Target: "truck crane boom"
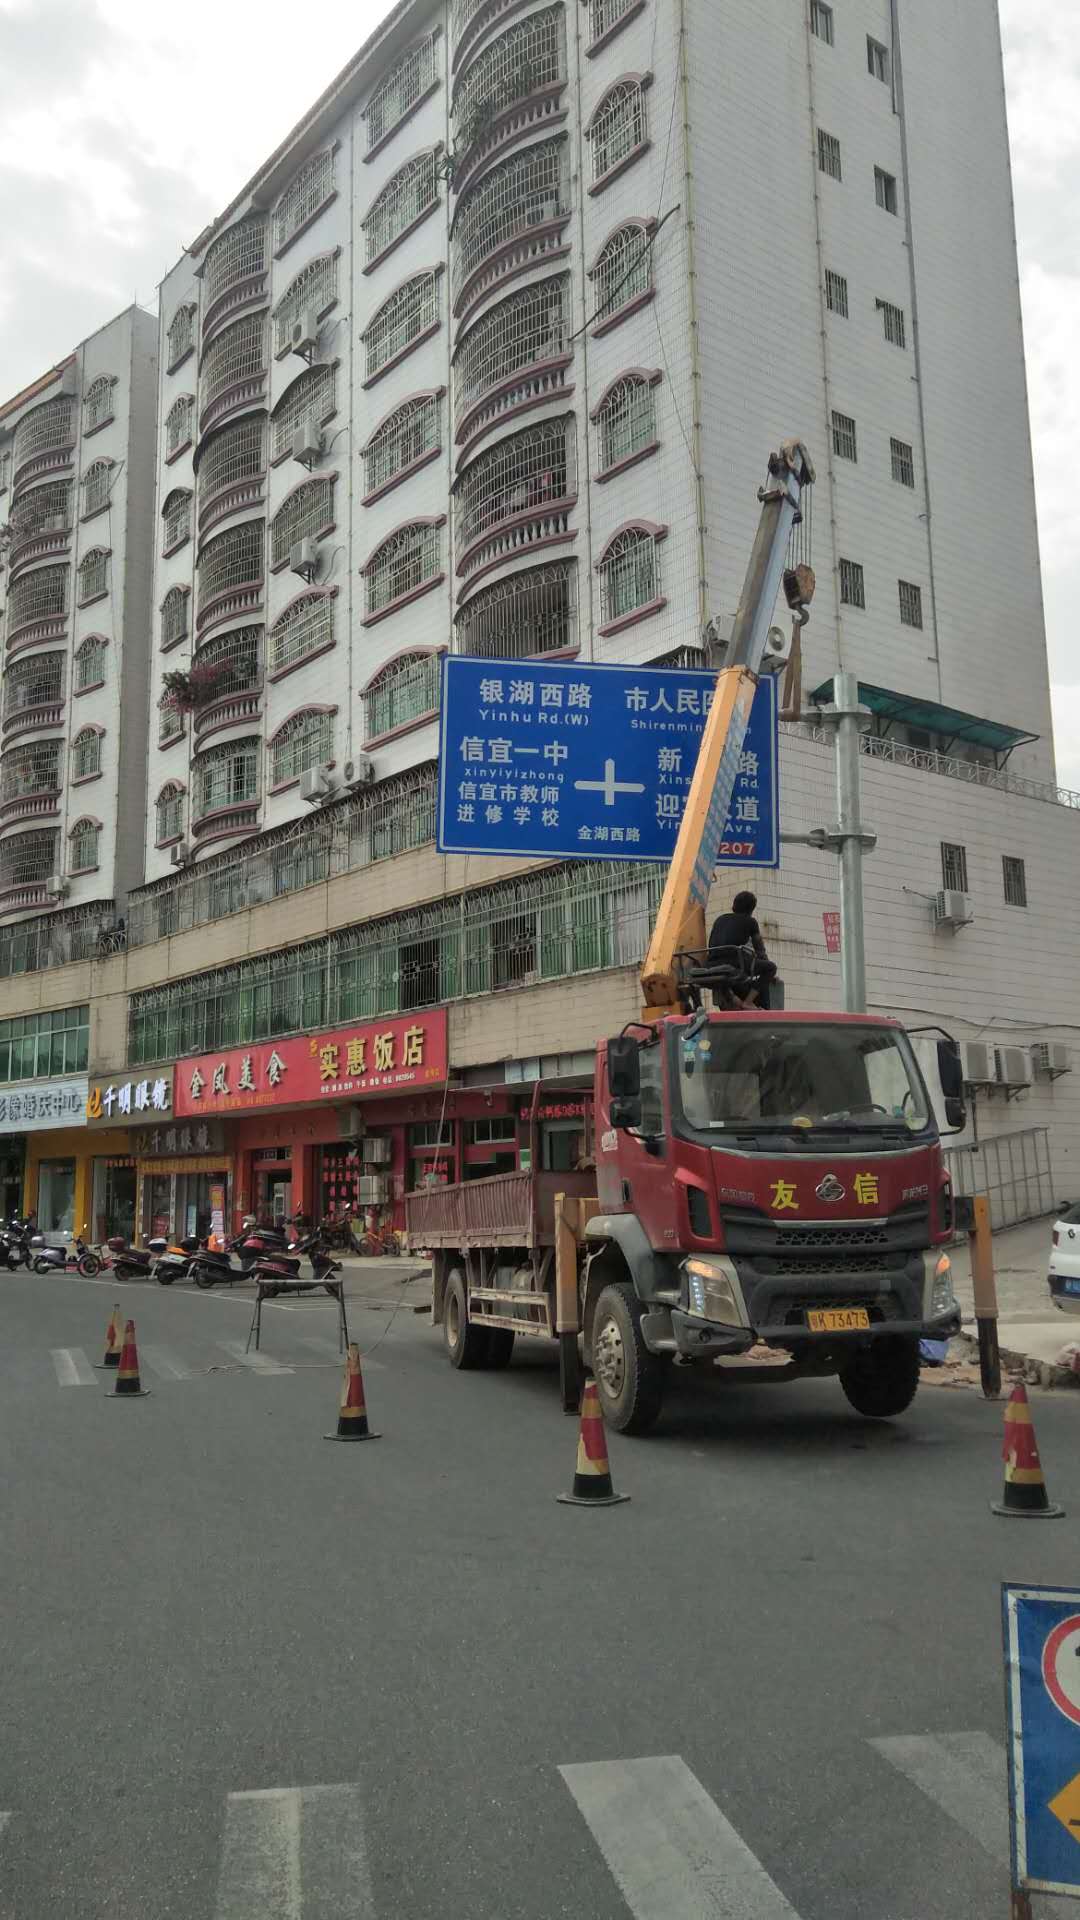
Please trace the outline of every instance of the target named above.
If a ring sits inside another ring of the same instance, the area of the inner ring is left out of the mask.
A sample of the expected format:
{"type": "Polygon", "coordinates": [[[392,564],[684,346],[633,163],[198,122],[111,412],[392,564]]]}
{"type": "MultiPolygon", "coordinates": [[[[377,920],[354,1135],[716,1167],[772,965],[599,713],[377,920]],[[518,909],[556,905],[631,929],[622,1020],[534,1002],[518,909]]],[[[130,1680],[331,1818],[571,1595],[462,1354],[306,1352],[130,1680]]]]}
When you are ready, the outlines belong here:
{"type": "Polygon", "coordinates": [[[705,913],[759,676],[767,660],[771,617],[780,586],[797,621],[804,625],[815,585],[810,567],[787,568],[788,543],[793,526],[801,519],[803,496],[814,480],[814,470],[804,444],[792,439],[769,457],[767,484],[759,490],[761,515],[729,644],[727,662],[719,674],[713,703],[703,732],[696,767],[641,978],[644,1021],[654,1022],[666,1014],[685,1012],[687,1003],[679,956],[703,952],[706,942],[705,913]]]}

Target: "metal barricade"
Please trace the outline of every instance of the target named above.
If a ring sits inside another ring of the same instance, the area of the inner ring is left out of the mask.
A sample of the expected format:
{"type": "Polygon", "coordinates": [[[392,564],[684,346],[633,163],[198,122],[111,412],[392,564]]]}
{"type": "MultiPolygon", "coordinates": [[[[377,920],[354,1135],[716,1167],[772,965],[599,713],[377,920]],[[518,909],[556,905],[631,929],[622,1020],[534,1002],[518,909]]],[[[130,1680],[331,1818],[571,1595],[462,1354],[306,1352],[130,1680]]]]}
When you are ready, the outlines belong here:
{"type": "Polygon", "coordinates": [[[1050,1157],[1048,1128],[1033,1127],[983,1139],[977,1146],[950,1146],[943,1149],[955,1195],[988,1194],[992,1227],[994,1231],[1048,1214],[1057,1202],[1050,1157]]]}

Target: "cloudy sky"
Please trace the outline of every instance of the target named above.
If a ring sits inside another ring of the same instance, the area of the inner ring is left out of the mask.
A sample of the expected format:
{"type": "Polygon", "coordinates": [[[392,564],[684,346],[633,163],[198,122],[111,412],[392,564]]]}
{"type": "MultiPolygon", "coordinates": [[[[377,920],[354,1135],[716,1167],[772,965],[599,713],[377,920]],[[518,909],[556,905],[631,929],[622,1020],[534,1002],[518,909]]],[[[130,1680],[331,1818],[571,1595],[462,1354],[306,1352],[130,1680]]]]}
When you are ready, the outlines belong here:
{"type": "MultiPolygon", "coordinates": [[[[134,297],[151,307],[162,273],[296,121],[388,9],[390,0],[323,0],[311,35],[297,35],[282,0],[187,0],[176,8],[141,0],[0,0],[0,68],[6,107],[0,127],[0,198],[5,240],[0,278],[0,398],[16,391],[134,297]]],[[[1041,537],[1060,781],[1080,789],[1080,515],[1070,463],[1080,443],[1080,38],[1074,9],[1021,0],[1001,0],[1041,537]]]]}

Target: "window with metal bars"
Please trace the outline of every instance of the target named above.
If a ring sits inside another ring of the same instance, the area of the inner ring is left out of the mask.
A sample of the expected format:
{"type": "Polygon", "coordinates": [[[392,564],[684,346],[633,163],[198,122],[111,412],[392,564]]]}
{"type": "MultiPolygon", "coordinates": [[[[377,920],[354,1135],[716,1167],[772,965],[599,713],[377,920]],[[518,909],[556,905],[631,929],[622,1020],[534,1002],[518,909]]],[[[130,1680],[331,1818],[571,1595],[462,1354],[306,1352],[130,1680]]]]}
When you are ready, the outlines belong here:
{"type": "Polygon", "coordinates": [[[247,315],[223,330],[214,340],[204,356],[200,387],[201,403],[204,408],[225,391],[257,376],[266,370],[266,332],[263,315],[247,315]]]}
{"type": "Polygon", "coordinates": [[[334,476],[320,476],[297,486],[279,508],[270,523],[271,566],[277,566],[287,562],[292,545],[308,537],[319,538],[332,527],[334,514],[334,476]]]}
{"type": "Polygon", "coordinates": [[[0,893],[32,885],[43,885],[57,870],[56,856],[57,836],[55,830],[43,829],[10,837],[0,843],[0,893]]]}
{"type": "Polygon", "coordinates": [[[853,461],[857,461],[857,443],[856,424],[855,419],[833,409],[831,416],[833,452],[836,457],[853,461]]]}
{"type": "Polygon", "coordinates": [[[429,33],[402,57],[370,98],[363,112],[367,150],[371,151],[383,141],[432,87],[438,78],[436,33],[429,33]]]}
{"type": "Polygon", "coordinates": [[[418,523],[397,530],[373,552],[365,567],[365,612],[370,618],[438,576],[440,571],[441,547],[441,528],[429,523],[418,523]]]}
{"type": "Polygon", "coordinates": [[[8,600],[8,633],[9,639],[16,629],[33,621],[64,616],[68,610],[69,582],[69,568],[62,565],[37,569],[28,574],[23,574],[10,585],[8,600]]]}
{"type": "Polygon", "coordinates": [[[915,476],[913,450],[912,445],[890,437],[891,465],[892,479],[898,483],[913,488],[915,484],[915,476]]]}
{"type": "Polygon", "coordinates": [[[60,790],[60,741],[48,741],[22,745],[6,752],[0,765],[0,799],[5,805],[23,798],[46,793],[55,794],[60,790]]]}
{"type": "Polygon", "coordinates": [[[78,603],[84,605],[106,594],[109,586],[109,550],[102,548],[92,548],[85,555],[78,567],[78,603]]]}
{"type": "Polygon", "coordinates": [[[270,740],[271,782],[275,787],[298,780],[302,772],[333,759],[334,717],[332,713],[306,710],[291,716],[270,740]]]}
{"type": "Polygon", "coordinates": [[[296,664],[308,656],[331,646],[334,641],[335,598],[330,594],[314,591],[300,596],[289,605],[270,628],[268,638],[268,670],[273,673],[296,664]]]}
{"type": "Polygon", "coordinates": [[[74,874],[96,869],[99,863],[99,848],[100,826],[88,817],[77,821],[71,829],[69,837],[70,846],[69,871],[74,874]]]}
{"type": "Polygon", "coordinates": [[[337,401],[337,365],[316,365],[303,372],[286,390],[274,408],[272,416],[273,459],[281,458],[290,450],[296,430],[308,423],[317,428],[321,427],[335,412],[337,401]]]}
{"type": "Polygon", "coordinates": [[[630,306],[653,290],[651,240],[644,224],[631,224],[622,228],[607,240],[590,276],[595,283],[596,321],[601,326],[622,309],[630,306]]]}
{"type": "Polygon", "coordinates": [[[10,449],[0,450],[0,495],[7,491],[10,483],[11,463],[11,454],[10,449]]]}
{"type": "Polygon", "coordinates": [[[305,312],[310,308],[320,321],[336,303],[338,295],[338,257],[336,252],[322,254],[307,262],[291,282],[273,310],[275,355],[284,353],[290,346],[294,324],[302,319],[305,312]]]}
{"type": "Polygon", "coordinates": [[[438,181],[435,152],[425,152],[415,156],[403,165],[384,186],[373,201],[362,223],[365,239],[365,261],[369,266],[378,259],[438,201],[438,181]]]}
{"type": "Polygon", "coordinates": [[[70,529],[72,483],[67,480],[49,482],[24,494],[11,507],[10,522],[13,546],[55,528],[70,529]]]}
{"type": "Polygon", "coordinates": [[[189,605],[190,589],[177,585],[168,590],[161,604],[161,644],[163,648],[168,648],[178,643],[187,636],[189,629],[189,605]]]}
{"type": "Polygon", "coordinates": [[[885,340],[889,343],[901,349],[906,347],[905,315],[902,309],[880,298],[877,305],[882,314],[885,340]]]}
{"type": "Polygon", "coordinates": [[[522,372],[560,357],[569,350],[569,277],[561,274],[509,296],[483,316],[463,338],[455,354],[454,381],[456,419],[460,420],[481,398],[522,372]]]}
{"type": "Polygon", "coordinates": [[[590,42],[595,43],[611,32],[615,25],[629,13],[637,4],[637,0],[589,0],[590,8],[590,42]]]}
{"type": "Polygon", "coordinates": [[[113,418],[114,406],[113,392],[116,382],[116,376],[102,375],[93,380],[85,391],[83,402],[83,432],[90,433],[113,418]]]}
{"type": "Polygon", "coordinates": [[[72,775],[74,779],[88,778],[101,772],[101,733],[96,727],[87,727],[80,730],[75,736],[72,742],[72,775]]]}
{"type": "Polygon", "coordinates": [[[196,309],[193,304],[182,304],[177,310],[167,330],[167,372],[177,366],[192,350],[195,343],[195,323],[196,309]]]}
{"type": "Polygon", "coordinates": [[[562,143],[558,139],[539,143],[493,167],[467,189],[457,215],[454,234],[454,296],[456,300],[471,275],[484,260],[514,238],[569,212],[569,202],[563,183],[562,143]]]}
{"type": "Polygon", "coordinates": [[[609,389],[596,416],[600,471],[605,472],[657,443],[655,380],[633,373],[624,376],[609,389]]]}
{"type": "Polygon", "coordinates": [[[204,273],[205,298],[208,307],[232,286],[247,278],[263,274],[267,266],[267,216],[259,211],[241,219],[212,242],[206,251],[204,273]]]}
{"type": "Polygon", "coordinates": [[[827,309],[845,318],[849,317],[848,288],[846,277],[830,269],[826,269],[825,278],[827,309]]]}
{"type": "Polygon", "coordinates": [[[370,379],[385,366],[402,355],[408,346],[424,336],[439,323],[439,291],[441,275],[434,271],[425,271],[412,278],[394,292],[373,315],[362,335],[366,358],[366,377],[370,379]]]}
{"type": "MultiPolygon", "coordinates": [[[[29,459],[45,452],[69,448],[74,442],[73,410],[75,402],[67,395],[45,403],[24,416],[16,428],[13,451],[13,467],[17,470],[29,459]]],[[[108,389],[111,396],[111,381],[108,389]]]]}
{"type": "Polygon", "coordinates": [[[898,199],[896,178],[887,172],[875,166],[874,171],[876,204],[883,210],[895,216],[898,212],[898,199]]]}
{"type": "Polygon", "coordinates": [[[189,489],[174,489],[168,494],[162,508],[163,528],[163,554],[169,554],[190,538],[191,530],[192,495],[189,489]]]}
{"type": "Polygon", "coordinates": [[[265,533],[261,522],[252,521],[227,530],[206,544],[198,559],[198,591],[200,608],[216,595],[261,582],[264,570],[265,533]]]}
{"type": "MultiPolygon", "coordinates": [[[[18,1016],[0,1023],[0,1082],[19,1081],[85,1071],[88,1063],[89,1005],[18,1016]]],[[[53,838],[50,830],[45,837],[53,838]]]]}
{"type": "Polygon", "coordinates": [[[810,0],[810,23],[812,33],[830,47],[834,44],[834,23],[833,8],[822,0],[810,0]]]}
{"type": "Polygon", "coordinates": [[[81,514],[84,519],[105,508],[109,503],[111,484],[112,460],[100,459],[93,462],[86,470],[81,481],[82,499],[81,514]]]}
{"type": "Polygon", "coordinates": [[[403,404],[382,422],[363,451],[365,494],[371,495],[420,462],[439,445],[439,404],[434,395],[422,395],[403,404]]]}
{"type": "Polygon", "coordinates": [[[65,682],[65,655],[58,652],[35,654],[26,658],[13,660],[5,670],[3,684],[3,716],[5,720],[30,708],[57,706],[63,702],[65,682]]]}
{"type": "Polygon", "coordinates": [[[881,82],[889,83],[889,49],[868,35],[866,40],[867,54],[867,67],[870,75],[881,82]]]}
{"type": "Polygon", "coordinates": [[[1008,905],[1026,909],[1028,904],[1026,885],[1026,875],[1024,858],[1002,855],[1004,903],[1008,905]]]}
{"type": "Polygon", "coordinates": [[[430,717],[438,707],[439,693],[440,654],[418,654],[392,661],[374,678],[364,694],[366,738],[372,740],[430,717]]]}
{"type": "Polygon", "coordinates": [[[260,651],[261,627],[250,626],[232,630],[204,642],[195,654],[193,669],[198,671],[201,697],[205,704],[237,694],[257,690],[262,682],[260,651]]]}
{"type": "Polygon", "coordinates": [[[923,626],[922,591],[918,584],[900,580],[898,584],[900,619],[902,625],[921,630],[923,626]]]}
{"type": "Polygon", "coordinates": [[[237,742],[223,743],[200,754],[194,764],[195,800],[194,814],[197,820],[214,811],[257,799],[259,794],[259,740],[253,736],[237,742]]]}
{"type": "Polygon", "coordinates": [[[261,476],[266,469],[266,422],[261,416],[244,418],[219,430],[205,446],[200,463],[198,480],[200,513],[204,512],[211,501],[232,487],[261,476]]]}
{"type": "Polygon", "coordinates": [[[155,803],[156,823],[155,839],[158,846],[180,837],[183,832],[184,806],[184,789],[178,782],[168,782],[161,790],[155,803]]]}
{"type": "Polygon", "coordinates": [[[280,251],[297,232],[308,223],[333,196],[335,191],[335,154],[332,146],[310,158],[300,169],[278,202],[274,212],[274,249],[280,251]]]}
{"type": "Polygon", "coordinates": [[[458,480],[455,538],[459,553],[496,526],[515,517],[566,499],[570,490],[570,418],[566,417],[519,431],[477,456],[458,480]]]}
{"type": "Polygon", "coordinates": [[[941,843],[942,881],[943,889],[968,892],[968,873],[966,847],[960,843],[941,843]]]}
{"type": "Polygon", "coordinates": [[[599,103],[586,129],[586,138],[590,144],[593,184],[598,185],[624,165],[638,150],[643,149],[649,138],[645,78],[629,77],[616,83],[599,103]]]}
{"type": "Polygon", "coordinates": [[[184,394],[176,399],[166,415],[165,425],[166,457],[171,458],[192,440],[195,405],[194,395],[184,394]]]}
{"type": "Polygon", "coordinates": [[[601,624],[605,625],[650,605],[661,596],[660,559],[656,537],[644,529],[630,528],[617,535],[608,545],[599,565],[601,624]]]}
{"type": "Polygon", "coordinates": [[[839,561],[840,587],[840,598],[842,604],[862,609],[866,607],[864,572],[862,564],[842,557],[839,561]]]}
{"type": "Polygon", "coordinates": [[[460,161],[487,130],[493,120],[511,104],[565,80],[564,7],[558,4],[526,17],[488,44],[470,64],[456,92],[453,111],[456,161],[460,161]]]}
{"type": "Polygon", "coordinates": [[[839,139],[826,131],[818,128],[817,139],[819,170],[838,181],[842,179],[841,149],[839,139]]]}
{"type": "Polygon", "coordinates": [[[91,635],[76,648],[74,656],[75,668],[74,684],[76,692],[85,692],[104,683],[106,673],[108,641],[101,636],[91,635]]]}
{"type": "Polygon", "coordinates": [[[170,695],[164,695],[158,704],[158,746],[165,746],[184,733],[184,716],[182,710],[170,695]]]}
{"type": "Polygon", "coordinates": [[[480,590],[468,600],[455,617],[460,652],[488,659],[520,659],[576,649],[578,645],[576,570],[574,562],[560,561],[522,572],[480,590]]]}

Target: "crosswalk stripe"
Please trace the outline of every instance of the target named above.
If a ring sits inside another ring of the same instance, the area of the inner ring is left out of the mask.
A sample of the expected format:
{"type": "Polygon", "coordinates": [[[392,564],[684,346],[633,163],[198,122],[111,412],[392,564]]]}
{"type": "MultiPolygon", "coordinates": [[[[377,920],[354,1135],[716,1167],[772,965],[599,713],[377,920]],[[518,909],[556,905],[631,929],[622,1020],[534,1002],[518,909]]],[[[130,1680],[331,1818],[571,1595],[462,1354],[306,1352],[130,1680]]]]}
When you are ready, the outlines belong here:
{"type": "Polygon", "coordinates": [[[636,1920],[764,1920],[799,1920],[796,1912],[679,1755],[564,1766],[559,1769],[636,1920]]]}
{"type": "Polygon", "coordinates": [[[253,1349],[246,1352],[244,1342],[240,1341],[222,1340],[216,1343],[237,1363],[247,1367],[254,1372],[264,1375],[280,1375],[293,1373],[293,1368],[281,1364],[264,1353],[253,1349]]]}
{"type": "Polygon", "coordinates": [[[174,1356],[169,1349],[155,1345],[143,1344],[140,1348],[140,1356],[146,1363],[152,1372],[164,1379],[179,1380],[193,1377],[194,1369],[174,1356]]]}
{"type": "Polygon", "coordinates": [[[359,1788],[345,1785],[296,1789],[272,1789],[228,1795],[215,1920],[332,1920],[374,1920],[375,1911],[367,1862],[359,1788]]]}
{"type": "Polygon", "coordinates": [[[93,1386],[99,1383],[84,1351],[77,1348],[50,1349],[58,1384],[64,1387],[93,1386]]]}
{"type": "Polygon", "coordinates": [[[12,1815],[10,1811],[0,1811],[0,1836],[2,1836],[5,1829],[12,1819],[12,1815]]]}
{"type": "MultiPolygon", "coordinates": [[[[328,1339],[313,1337],[301,1337],[300,1344],[326,1359],[332,1359],[339,1362],[344,1368],[345,1358],[337,1343],[328,1339]]],[[[363,1370],[377,1372],[385,1371],[383,1364],[365,1355],[361,1349],[361,1362],[363,1370]]]]}
{"type": "Polygon", "coordinates": [[[987,1733],[977,1731],[921,1736],[896,1736],[874,1739],[869,1743],[931,1801],[936,1804],[998,1863],[1008,1864],[1010,1855],[1005,1749],[987,1733]]]}

